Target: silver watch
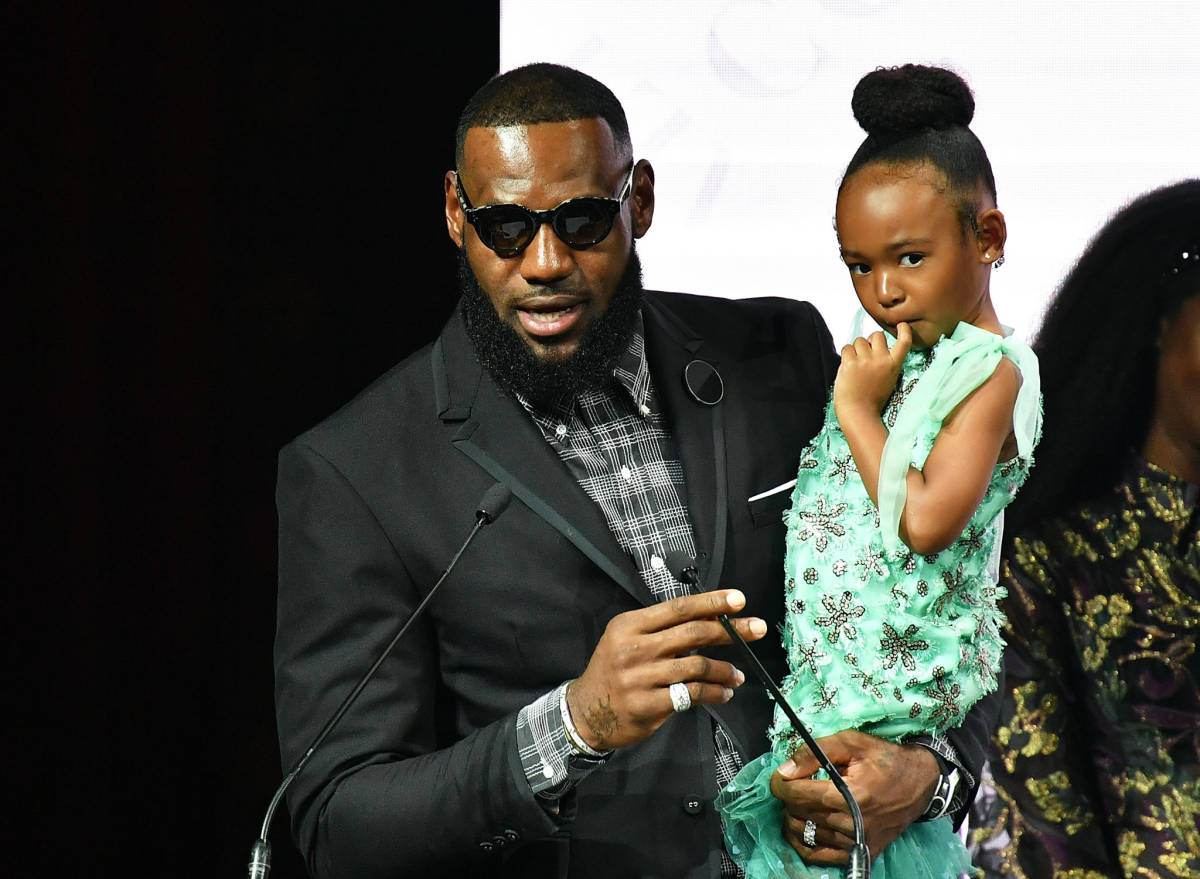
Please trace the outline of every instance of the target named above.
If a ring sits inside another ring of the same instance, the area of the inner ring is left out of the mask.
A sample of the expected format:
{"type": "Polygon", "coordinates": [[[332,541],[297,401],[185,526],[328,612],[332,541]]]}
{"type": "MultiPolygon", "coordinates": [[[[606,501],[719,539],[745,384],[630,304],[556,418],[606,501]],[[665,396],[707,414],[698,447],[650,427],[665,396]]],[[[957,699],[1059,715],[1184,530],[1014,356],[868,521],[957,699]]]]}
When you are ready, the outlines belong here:
{"type": "Polygon", "coordinates": [[[954,795],[961,781],[961,774],[956,766],[949,765],[935,754],[941,773],[931,801],[919,820],[928,821],[938,819],[949,813],[954,799],[954,795]]]}

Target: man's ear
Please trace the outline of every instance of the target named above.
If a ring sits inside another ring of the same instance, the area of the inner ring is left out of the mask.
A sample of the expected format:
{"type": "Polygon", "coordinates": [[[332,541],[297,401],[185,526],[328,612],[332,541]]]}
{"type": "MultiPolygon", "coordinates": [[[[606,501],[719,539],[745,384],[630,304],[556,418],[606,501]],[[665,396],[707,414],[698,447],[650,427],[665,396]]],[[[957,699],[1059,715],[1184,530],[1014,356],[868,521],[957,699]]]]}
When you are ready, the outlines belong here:
{"type": "Polygon", "coordinates": [[[978,233],[976,237],[979,247],[981,261],[989,264],[993,264],[1004,255],[1004,251],[1007,235],[1006,222],[1002,212],[994,207],[983,212],[977,219],[978,233]]]}
{"type": "Polygon", "coordinates": [[[445,199],[445,212],[448,234],[456,246],[461,250],[464,244],[465,224],[465,216],[458,201],[456,190],[456,171],[447,171],[444,179],[445,199]]]}
{"type": "Polygon", "coordinates": [[[630,198],[631,208],[632,230],[635,238],[640,238],[646,234],[652,223],[654,211],[654,170],[647,160],[639,160],[635,165],[633,185],[630,198]]]}

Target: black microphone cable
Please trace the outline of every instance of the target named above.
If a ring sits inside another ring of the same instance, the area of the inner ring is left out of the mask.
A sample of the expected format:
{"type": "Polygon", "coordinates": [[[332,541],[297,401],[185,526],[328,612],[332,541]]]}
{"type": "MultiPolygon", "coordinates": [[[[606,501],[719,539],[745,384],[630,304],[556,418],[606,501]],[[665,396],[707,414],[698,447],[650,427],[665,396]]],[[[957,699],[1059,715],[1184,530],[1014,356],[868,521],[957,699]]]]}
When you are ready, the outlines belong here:
{"type": "MultiPolygon", "coordinates": [[[[838,770],[827,757],[760,662],[725,614],[720,614],[718,619],[752,670],[787,716],[793,727],[800,735],[847,803],[854,824],[855,842],[849,853],[849,861],[845,869],[846,879],[869,879],[871,858],[865,839],[865,829],[860,807],[838,770]]],[[[667,552],[665,560],[668,569],[677,580],[688,586],[693,594],[700,594],[699,572],[696,560],[680,550],[667,552]]]]}
{"type": "Polygon", "coordinates": [[[511,489],[498,482],[490,488],[481,499],[476,510],[476,522],[466,539],[441,576],[378,658],[343,701],[284,779],[271,800],[258,838],[253,846],[249,866],[249,879],[269,879],[271,852],[268,836],[274,814],[285,792],[307,763],[311,756],[355,701],[370,680],[414,622],[422,613],[481,529],[494,521],[504,512],[512,497],[511,489]]]}

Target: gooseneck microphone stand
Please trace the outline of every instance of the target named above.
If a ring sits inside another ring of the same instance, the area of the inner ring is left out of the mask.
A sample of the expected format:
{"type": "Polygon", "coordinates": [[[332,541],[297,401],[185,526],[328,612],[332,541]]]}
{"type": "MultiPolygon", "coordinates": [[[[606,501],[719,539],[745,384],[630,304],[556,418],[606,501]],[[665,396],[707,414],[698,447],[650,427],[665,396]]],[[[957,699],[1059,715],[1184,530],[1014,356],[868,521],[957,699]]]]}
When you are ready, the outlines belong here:
{"type": "Polygon", "coordinates": [[[497,519],[511,501],[511,490],[497,482],[481,499],[476,512],[476,522],[466,539],[443,573],[375,662],[346,697],[284,779],[271,800],[258,838],[253,846],[249,866],[249,879],[269,879],[271,852],[268,836],[275,811],[291,783],[303,769],[315,751],[344,715],[411,626],[420,616],[480,530],[497,519]]]}
{"type": "MultiPolygon", "coordinates": [[[[845,870],[847,879],[869,879],[871,859],[865,840],[865,829],[860,807],[838,770],[827,757],[760,662],[725,614],[721,614],[717,618],[755,674],[787,716],[789,720],[847,803],[854,825],[855,842],[849,853],[849,860],[845,870]]],[[[695,559],[680,551],[671,551],[665,556],[668,569],[676,579],[688,586],[693,594],[701,594],[698,569],[695,559]]]]}

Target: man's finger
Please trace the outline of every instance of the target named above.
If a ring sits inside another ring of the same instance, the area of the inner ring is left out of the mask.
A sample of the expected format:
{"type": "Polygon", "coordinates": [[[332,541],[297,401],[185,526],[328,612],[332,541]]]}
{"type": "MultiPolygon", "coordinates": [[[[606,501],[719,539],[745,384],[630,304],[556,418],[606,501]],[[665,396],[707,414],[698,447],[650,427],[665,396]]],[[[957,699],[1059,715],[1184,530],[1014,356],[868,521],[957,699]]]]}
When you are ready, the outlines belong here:
{"type": "Polygon", "coordinates": [[[692,682],[686,683],[693,705],[704,704],[722,704],[732,698],[735,691],[731,688],[709,683],[692,682]]]}
{"type": "Polygon", "coordinates": [[[789,781],[784,779],[776,772],[770,780],[770,792],[784,804],[785,810],[788,814],[798,818],[815,820],[833,811],[845,811],[849,808],[841,794],[831,781],[823,779],[798,778],[789,781]]]}
{"type": "Polygon", "coordinates": [[[677,682],[693,682],[714,684],[722,687],[733,688],[741,685],[745,679],[745,675],[731,663],[713,659],[699,654],[677,658],[663,663],[661,675],[662,687],[677,682]]]}
{"type": "Polygon", "coordinates": [[[840,832],[847,840],[852,841],[854,832],[852,820],[847,813],[842,813],[830,811],[815,811],[802,817],[803,820],[812,820],[820,827],[827,828],[831,835],[840,832]],[[848,820],[848,829],[845,825],[848,820]]]}
{"type": "Polygon", "coordinates": [[[829,813],[823,825],[828,828],[831,834],[836,834],[841,840],[845,840],[847,845],[843,846],[839,841],[835,846],[848,848],[853,844],[854,832],[854,825],[852,816],[847,812],[840,812],[834,811],[829,813]]]}
{"type": "Polygon", "coordinates": [[[638,631],[645,634],[659,632],[692,620],[711,619],[721,614],[737,613],[745,607],[745,595],[739,590],[717,590],[696,595],[688,595],[659,603],[647,608],[630,612],[637,617],[638,631]]]}
{"type": "MultiPolygon", "coordinates": [[[[660,656],[667,657],[687,653],[702,647],[728,644],[732,640],[720,622],[710,619],[703,620],[690,620],[655,634],[654,648],[660,656]]],[[[766,634],[767,628],[765,621],[757,618],[745,618],[731,621],[746,641],[758,640],[766,634]]]]}
{"type": "Polygon", "coordinates": [[[849,851],[822,846],[818,844],[816,848],[802,850],[801,855],[802,859],[808,863],[821,866],[843,866],[847,864],[849,859],[849,851]]]}
{"type": "Polygon", "coordinates": [[[730,621],[745,641],[754,641],[758,640],[766,635],[768,631],[768,627],[765,621],[759,618],[753,617],[746,617],[742,618],[734,618],[730,621]]]}
{"type": "Polygon", "coordinates": [[[816,819],[800,819],[785,815],[785,821],[789,831],[802,841],[804,828],[807,820],[813,820],[816,826],[815,837],[818,844],[813,848],[827,848],[848,851],[854,846],[853,832],[849,835],[844,834],[816,819]]]}
{"type": "MultiPolygon", "coordinates": [[[[848,730],[818,739],[817,743],[830,761],[836,766],[843,766],[853,757],[859,754],[862,750],[855,747],[855,736],[862,735],[856,731],[848,730]]],[[[787,779],[811,777],[821,766],[806,746],[803,746],[778,768],[777,773],[787,779]]]]}
{"type": "Polygon", "coordinates": [[[802,833],[794,833],[789,829],[785,828],[783,835],[785,840],[789,843],[806,863],[825,866],[834,865],[845,865],[848,861],[848,851],[838,849],[825,846],[818,840],[817,846],[810,848],[803,844],[802,833]]]}
{"type": "Polygon", "coordinates": [[[912,335],[910,326],[905,322],[901,322],[896,325],[897,332],[896,337],[897,341],[893,347],[891,352],[893,360],[901,362],[912,347],[912,335]]]}

